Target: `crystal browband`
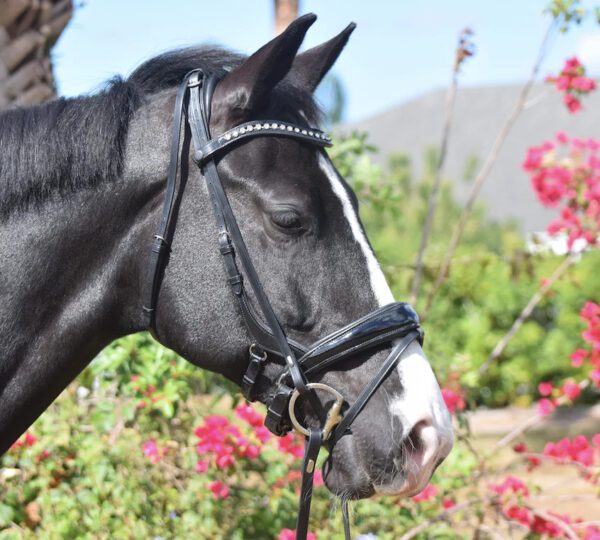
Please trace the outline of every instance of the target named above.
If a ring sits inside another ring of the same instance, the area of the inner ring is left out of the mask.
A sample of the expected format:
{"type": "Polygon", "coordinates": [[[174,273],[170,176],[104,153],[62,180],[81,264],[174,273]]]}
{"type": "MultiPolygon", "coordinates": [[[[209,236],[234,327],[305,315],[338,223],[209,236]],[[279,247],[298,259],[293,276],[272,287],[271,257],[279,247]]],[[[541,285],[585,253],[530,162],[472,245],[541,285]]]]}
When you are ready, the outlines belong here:
{"type": "Polygon", "coordinates": [[[332,145],[331,139],[329,135],[322,131],[314,128],[307,128],[285,122],[268,120],[259,122],[255,121],[242,124],[223,133],[205,144],[194,156],[194,160],[200,164],[221,150],[242,139],[252,137],[263,135],[269,135],[290,136],[300,140],[304,139],[313,145],[328,147],[332,145]]]}

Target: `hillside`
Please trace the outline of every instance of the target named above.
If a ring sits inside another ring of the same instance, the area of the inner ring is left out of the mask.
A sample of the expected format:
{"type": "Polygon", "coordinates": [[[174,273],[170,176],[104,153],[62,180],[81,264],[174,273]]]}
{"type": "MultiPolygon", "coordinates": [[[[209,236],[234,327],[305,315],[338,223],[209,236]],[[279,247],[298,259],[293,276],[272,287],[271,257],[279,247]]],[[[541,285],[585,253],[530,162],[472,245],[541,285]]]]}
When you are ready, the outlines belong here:
{"type": "MultiPolygon", "coordinates": [[[[481,194],[480,200],[486,204],[490,216],[496,219],[515,218],[526,233],[543,229],[552,213],[540,207],[520,166],[528,146],[535,145],[564,129],[569,135],[584,137],[600,137],[600,94],[596,93],[584,100],[584,111],[572,116],[562,104],[560,96],[549,85],[539,85],[533,88],[526,109],[517,121],[481,194]]],[[[480,164],[490,149],[499,130],[515,103],[520,86],[502,86],[459,89],[444,176],[453,180],[459,200],[466,200],[471,185],[464,181],[466,161],[472,156],[477,156],[480,164]]],[[[355,129],[369,132],[371,142],[379,148],[380,152],[376,159],[385,164],[390,153],[401,152],[410,156],[417,175],[422,171],[424,150],[427,146],[439,144],[444,112],[445,91],[439,90],[413,100],[360,122],[342,126],[340,131],[347,132],[355,129]]]]}

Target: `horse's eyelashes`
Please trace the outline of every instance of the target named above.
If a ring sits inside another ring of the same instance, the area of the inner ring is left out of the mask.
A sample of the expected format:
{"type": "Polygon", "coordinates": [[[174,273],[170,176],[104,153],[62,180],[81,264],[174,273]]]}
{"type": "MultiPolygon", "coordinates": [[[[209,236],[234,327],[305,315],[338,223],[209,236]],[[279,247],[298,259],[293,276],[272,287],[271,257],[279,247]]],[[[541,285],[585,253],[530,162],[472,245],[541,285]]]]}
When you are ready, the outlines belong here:
{"type": "Polygon", "coordinates": [[[291,232],[298,232],[303,230],[303,225],[301,217],[298,212],[291,210],[284,210],[280,211],[272,212],[271,218],[272,222],[278,227],[287,230],[291,232]]]}

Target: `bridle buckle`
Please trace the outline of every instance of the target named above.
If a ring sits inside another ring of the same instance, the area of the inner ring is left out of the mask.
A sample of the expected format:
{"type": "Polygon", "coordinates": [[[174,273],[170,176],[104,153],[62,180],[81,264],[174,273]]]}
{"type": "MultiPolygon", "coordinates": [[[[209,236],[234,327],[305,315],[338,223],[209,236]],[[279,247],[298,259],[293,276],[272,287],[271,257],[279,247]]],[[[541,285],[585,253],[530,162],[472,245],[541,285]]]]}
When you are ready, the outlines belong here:
{"type": "MultiPolygon", "coordinates": [[[[322,429],[322,437],[323,441],[327,441],[336,425],[340,423],[342,419],[341,410],[344,402],[344,398],[338,391],[327,385],[322,383],[308,383],[306,387],[313,390],[321,390],[332,395],[335,400],[333,404],[328,411],[325,422],[322,429]]],[[[307,427],[302,426],[296,416],[295,409],[296,402],[301,393],[295,388],[290,398],[288,409],[289,417],[294,428],[300,433],[308,437],[310,433],[307,427]]]]}

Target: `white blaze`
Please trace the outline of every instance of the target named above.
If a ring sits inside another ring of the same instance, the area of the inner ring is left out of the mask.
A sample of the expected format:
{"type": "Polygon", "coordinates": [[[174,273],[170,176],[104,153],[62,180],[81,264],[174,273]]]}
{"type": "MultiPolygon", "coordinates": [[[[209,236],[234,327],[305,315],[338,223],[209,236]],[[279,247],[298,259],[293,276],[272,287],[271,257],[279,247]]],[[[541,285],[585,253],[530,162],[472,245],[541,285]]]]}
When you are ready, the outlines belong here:
{"type": "Polygon", "coordinates": [[[366,260],[369,272],[372,289],[379,304],[381,306],[394,302],[394,298],[388,284],[377,260],[373,252],[370,247],[359,222],[357,215],[346,190],[339,178],[337,173],[331,162],[323,153],[319,153],[319,164],[329,180],[334,192],[340,200],[343,210],[344,215],[349,223],[352,232],[356,241],[361,248],[366,260]]]}
{"type": "MultiPolygon", "coordinates": [[[[397,368],[403,387],[403,393],[391,402],[390,407],[391,413],[400,417],[406,432],[420,422],[426,422],[428,427],[421,432],[425,448],[417,477],[410,480],[402,490],[404,492],[419,491],[426,484],[438,458],[446,455],[452,446],[453,438],[451,419],[443,400],[439,386],[429,363],[418,343],[414,341],[403,354],[397,368]]],[[[358,219],[357,214],[333,164],[324,154],[319,153],[319,165],[331,183],[333,191],[339,199],[345,216],[355,239],[361,248],[367,263],[372,290],[380,307],[395,301],[393,295],[377,260],[368,243],[358,219]]]]}

